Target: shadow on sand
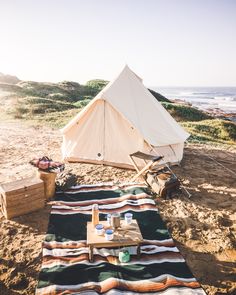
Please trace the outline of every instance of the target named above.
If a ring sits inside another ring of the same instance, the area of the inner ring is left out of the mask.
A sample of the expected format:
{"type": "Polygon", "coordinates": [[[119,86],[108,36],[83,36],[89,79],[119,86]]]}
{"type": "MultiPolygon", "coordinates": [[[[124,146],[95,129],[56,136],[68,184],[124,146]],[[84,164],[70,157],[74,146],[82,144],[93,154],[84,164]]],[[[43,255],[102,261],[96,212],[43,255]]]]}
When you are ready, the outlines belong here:
{"type": "Polygon", "coordinates": [[[208,289],[212,289],[213,286],[217,292],[213,294],[221,295],[222,294],[226,294],[235,295],[236,291],[235,277],[236,261],[232,262],[226,261],[223,251],[220,260],[214,255],[210,253],[205,253],[194,251],[186,246],[180,243],[176,242],[176,244],[181,253],[184,257],[192,272],[196,278],[206,289],[207,294],[210,293],[208,289]],[[204,269],[204,274],[202,273],[202,269],[204,269]],[[225,285],[227,281],[227,286],[225,285]]]}

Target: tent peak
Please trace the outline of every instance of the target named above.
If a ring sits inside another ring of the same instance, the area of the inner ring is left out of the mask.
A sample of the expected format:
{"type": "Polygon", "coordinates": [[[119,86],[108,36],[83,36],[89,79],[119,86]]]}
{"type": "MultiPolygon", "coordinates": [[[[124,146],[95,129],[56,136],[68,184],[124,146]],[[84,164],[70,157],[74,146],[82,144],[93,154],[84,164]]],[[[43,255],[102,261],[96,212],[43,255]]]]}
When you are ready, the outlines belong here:
{"type": "Polygon", "coordinates": [[[125,65],[119,76],[123,74],[123,73],[129,75],[135,76],[142,84],[143,80],[140,76],[139,76],[132,70],[131,69],[128,65],[129,64],[125,64],[125,65]]]}

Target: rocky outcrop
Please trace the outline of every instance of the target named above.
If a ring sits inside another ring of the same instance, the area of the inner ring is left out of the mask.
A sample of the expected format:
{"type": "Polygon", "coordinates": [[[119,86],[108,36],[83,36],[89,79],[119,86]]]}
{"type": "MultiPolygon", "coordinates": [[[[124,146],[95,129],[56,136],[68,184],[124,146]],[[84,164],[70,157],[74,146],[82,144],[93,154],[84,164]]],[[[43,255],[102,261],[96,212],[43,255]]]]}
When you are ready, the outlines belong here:
{"type": "Polygon", "coordinates": [[[6,75],[0,72],[0,81],[1,83],[14,84],[18,84],[16,83],[20,82],[20,78],[19,80],[16,76],[8,75],[6,75]]]}

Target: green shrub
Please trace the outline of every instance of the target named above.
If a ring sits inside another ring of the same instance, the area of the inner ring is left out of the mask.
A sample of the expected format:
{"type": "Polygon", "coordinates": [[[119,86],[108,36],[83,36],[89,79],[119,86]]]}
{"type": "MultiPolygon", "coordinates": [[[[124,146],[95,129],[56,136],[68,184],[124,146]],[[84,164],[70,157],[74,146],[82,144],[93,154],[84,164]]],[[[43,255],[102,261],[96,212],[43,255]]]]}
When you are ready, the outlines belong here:
{"type": "Polygon", "coordinates": [[[71,109],[75,109],[77,107],[72,104],[67,102],[58,101],[51,99],[44,98],[38,97],[26,97],[19,100],[18,100],[15,108],[13,112],[14,116],[20,118],[29,116],[31,117],[38,114],[47,114],[53,112],[60,112],[71,109]]]}
{"type": "Polygon", "coordinates": [[[178,121],[198,121],[210,119],[212,119],[214,118],[204,112],[193,107],[179,104],[173,103],[162,102],[162,104],[169,113],[178,121]]]}
{"type": "Polygon", "coordinates": [[[66,102],[71,101],[70,96],[69,98],[69,94],[65,93],[52,93],[48,95],[47,94],[47,98],[55,100],[66,101],[66,102]]]}
{"type": "Polygon", "coordinates": [[[67,91],[73,91],[77,90],[82,87],[84,86],[76,82],[72,81],[63,81],[61,82],[60,82],[56,85],[63,89],[67,91]]]}
{"type": "Polygon", "coordinates": [[[54,103],[55,101],[45,98],[37,97],[26,97],[24,100],[25,104],[31,105],[34,104],[49,104],[47,103],[52,102],[54,103]]]}
{"type": "Polygon", "coordinates": [[[25,107],[23,107],[19,105],[14,109],[14,118],[17,119],[21,119],[25,116],[24,115],[28,113],[28,109],[25,107]]]}
{"type": "Polygon", "coordinates": [[[25,82],[22,82],[17,85],[20,85],[22,88],[22,93],[26,95],[27,96],[31,96],[46,97],[50,94],[55,93],[61,93],[61,89],[56,84],[50,83],[44,83],[29,81],[25,82]]]}
{"type": "Polygon", "coordinates": [[[221,142],[225,141],[229,142],[236,143],[236,125],[234,122],[223,120],[217,119],[213,119],[215,120],[206,120],[198,122],[186,122],[181,124],[191,135],[191,136],[190,140],[195,141],[204,141],[221,142]]]}
{"type": "Polygon", "coordinates": [[[18,84],[22,87],[21,88],[22,95],[27,96],[39,97],[46,98],[50,98],[63,101],[72,102],[76,101],[80,99],[83,99],[83,96],[87,94],[87,88],[84,86],[79,84],[79,83],[69,81],[65,81],[55,84],[57,83],[43,83],[27,81],[28,82],[21,82],[18,84]]]}
{"type": "Polygon", "coordinates": [[[78,108],[82,108],[86,106],[91,100],[92,99],[83,99],[85,100],[78,101],[73,104],[75,106],[78,108]]]}
{"type": "Polygon", "coordinates": [[[97,93],[103,89],[103,88],[110,82],[105,80],[99,79],[95,79],[93,80],[89,80],[86,84],[86,86],[96,91],[97,93]]]}

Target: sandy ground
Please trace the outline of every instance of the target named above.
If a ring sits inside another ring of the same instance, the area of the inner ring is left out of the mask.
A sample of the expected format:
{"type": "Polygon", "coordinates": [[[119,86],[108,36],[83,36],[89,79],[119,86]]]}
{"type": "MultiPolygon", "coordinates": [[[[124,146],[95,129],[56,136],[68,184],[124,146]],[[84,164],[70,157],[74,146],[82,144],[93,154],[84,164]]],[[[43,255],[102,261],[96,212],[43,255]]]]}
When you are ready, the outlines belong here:
{"type": "MultiPolygon", "coordinates": [[[[193,273],[206,290],[207,294],[236,294],[236,181],[236,177],[207,157],[209,155],[227,167],[236,171],[236,151],[225,151],[204,146],[190,146],[186,148],[184,158],[180,167],[173,169],[183,181],[192,194],[191,200],[182,195],[177,195],[171,199],[165,200],[161,199],[157,201],[161,214],[178,246],[193,273]]],[[[38,275],[41,265],[41,244],[47,229],[50,206],[46,205],[45,209],[6,221],[0,213],[0,295],[28,294],[34,294],[38,275]]],[[[43,155],[47,155],[55,160],[61,160],[60,150],[61,138],[59,131],[39,126],[31,126],[20,121],[0,120],[0,183],[17,179],[35,174],[35,169],[29,165],[28,161],[34,157],[39,157],[43,155]]],[[[131,171],[95,165],[77,164],[68,164],[65,169],[77,173],[79,183],[95,183],[103,181],[128,181],[135,173],[131,171]]]]}

